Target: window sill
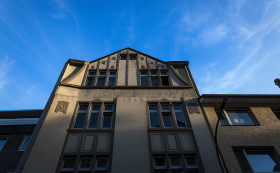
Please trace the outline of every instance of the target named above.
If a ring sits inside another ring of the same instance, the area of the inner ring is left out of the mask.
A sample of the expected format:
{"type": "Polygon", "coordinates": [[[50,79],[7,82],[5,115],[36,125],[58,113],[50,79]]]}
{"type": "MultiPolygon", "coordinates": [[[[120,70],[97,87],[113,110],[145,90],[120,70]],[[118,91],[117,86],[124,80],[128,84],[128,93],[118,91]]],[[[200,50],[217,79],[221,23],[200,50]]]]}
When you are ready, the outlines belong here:
{"type": "Polygon", "coordinates": [[[112,132],[115,130],[113,129],[67,129],[67,132],[112,132]]]}
{"type": "Polygon", "coordinates": [[[148,131],[192,131],[192,128],[148,128],[148,131]]]}
{"type": "Polygon", "coordinates": [[[257,124],[255,125],[220,125],[223,126],[261,126],[257,124]]]}

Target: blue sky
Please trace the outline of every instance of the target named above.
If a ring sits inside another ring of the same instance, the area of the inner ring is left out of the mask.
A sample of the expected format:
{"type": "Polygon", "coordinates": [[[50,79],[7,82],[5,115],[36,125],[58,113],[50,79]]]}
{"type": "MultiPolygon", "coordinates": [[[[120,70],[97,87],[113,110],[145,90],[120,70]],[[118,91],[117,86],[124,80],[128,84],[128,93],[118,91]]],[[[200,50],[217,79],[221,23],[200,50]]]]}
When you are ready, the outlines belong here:
{"type": "Polygon", "coordinates": [[[280,88],[274,85],[273,80],[280,76],[280,0],[253,0],[249,1],[241,0],[218,1],[174,0],[132,1],[100,1],[54,0],[48,1],[32,0],[1,0],[0,7],[0,110],[31,109],[43,109],[65,62],[70,58],[90,61],[126,47],[130,47],[165,61],[177,60],[190,61],[190,68],[200,93],[217,94],[280,94],[280,88]]]}

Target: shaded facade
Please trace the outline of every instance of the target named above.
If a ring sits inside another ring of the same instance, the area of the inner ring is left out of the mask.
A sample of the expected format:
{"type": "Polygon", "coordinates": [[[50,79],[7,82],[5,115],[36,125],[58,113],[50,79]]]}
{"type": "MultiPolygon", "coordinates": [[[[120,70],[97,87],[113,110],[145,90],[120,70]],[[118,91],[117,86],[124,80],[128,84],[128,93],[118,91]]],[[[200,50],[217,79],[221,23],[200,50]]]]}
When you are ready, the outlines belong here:
{"type": "Polygon", "coordinates": [[[7,172],[13,172],[16,168],[21,157],[26,148],[29,143],[29,140],[43,110],[27,110],[25,111],[0,111],[0,172],[6,173],[7,172]]]}
{"type": "Polygon", "coordinates": [[[45,108],[40,121],[31,140],[32,146],[28,147],[16,171],[25,173],[40,172],[93,172],[132,173],[155,172],[221,172],[212,138],[198,101],[199,94],[195,85],[188,66],[188,61],[173,61],[165,62],[130,48],[127,48],[90,62],[75,60],[69,60],[65,65],[45,108]]]}

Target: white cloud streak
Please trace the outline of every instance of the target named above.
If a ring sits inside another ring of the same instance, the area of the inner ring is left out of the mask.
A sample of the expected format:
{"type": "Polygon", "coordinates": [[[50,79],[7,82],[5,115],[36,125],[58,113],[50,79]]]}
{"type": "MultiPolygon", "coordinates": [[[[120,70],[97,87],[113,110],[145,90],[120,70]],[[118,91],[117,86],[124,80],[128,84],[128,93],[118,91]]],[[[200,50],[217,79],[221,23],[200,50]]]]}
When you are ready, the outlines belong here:
{"type": "Polygon", "coordinates": [[[9,60],[8,56],[7,56],[1,60],[0,61],[0,90],[6,85],[9,79],[8,74],[12,65],[13,65],[14,61],[9,60]]]}

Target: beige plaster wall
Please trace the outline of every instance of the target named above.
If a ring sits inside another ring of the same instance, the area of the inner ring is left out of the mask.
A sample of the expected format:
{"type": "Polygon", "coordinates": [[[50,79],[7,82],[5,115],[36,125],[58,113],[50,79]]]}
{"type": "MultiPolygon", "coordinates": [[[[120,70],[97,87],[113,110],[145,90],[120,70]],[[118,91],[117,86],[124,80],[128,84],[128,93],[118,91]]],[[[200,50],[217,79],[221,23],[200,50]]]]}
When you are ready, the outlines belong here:
{"type": "Polygon", "coordinates": [[[125,86],[126,78],[126,60],[119,60],[119,66],[118,70],[117,85],[120,86],[125,86]]]}
{"type": "MultiPolygon", "coordinates": [[[[273,146],[278,153],[280,153],[280,140],[279,135],[280,127],[280,123],[279,121],[269,107],[250,107],[251,112],[260,125],[258,126],[223,126],[219,125],[218,134],[218,142],[221,153],[229,172],[236,173],[241,173],[242,171],[236,158],[232,148],[233,147],[242,146],[240,147],[249,146],[273,146]]],[[[214,135],[215,126],[218,118],[215,111],[213,107],[203,107],[205,112],[213,133],[214,135]]]]}
{"type": "Polygon", "coordinates": [[[135,60],[129,60],[128,63],[129,61],[128,74],[128,86],[137,86],[137,73],[138,75],[137,66],[137,61],[135,60]]]}
{"type": "Polygon", "coordinates": [[[128,172],[139,173],[146,173],[150,172],[149,157],[148,137],[147,132],[147,126],[146,103],[146,99],[142,97],[118,97],[117,100],[116,114],[115,125],[114,139],[113,150],[112,169],[112,173],[128,172]]]}

